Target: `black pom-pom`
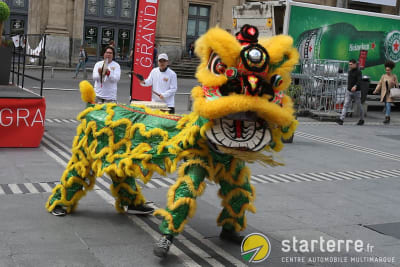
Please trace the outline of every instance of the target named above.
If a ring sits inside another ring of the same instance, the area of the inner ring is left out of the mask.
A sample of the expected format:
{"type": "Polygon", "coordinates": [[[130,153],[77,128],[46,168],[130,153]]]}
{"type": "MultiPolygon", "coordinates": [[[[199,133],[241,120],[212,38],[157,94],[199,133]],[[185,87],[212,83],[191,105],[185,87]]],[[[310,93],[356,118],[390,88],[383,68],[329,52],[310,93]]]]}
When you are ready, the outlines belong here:
{"type": "Polygon", "coordinates": [[[258,41],[258,37],[259,33],[257,28],[254,26],[247,24],[246,24],[242,26],[240,32],[239,31],[236,35],[236,37],[240,42],[257,43],[258,41]]]}
{"type": "Polygon", "coordinates": [[[220,87],[220,91],[222,95],[223,96],[227,96],[231,93],[235,93],[240,94],[242,93],[242,88],[241,83],[239,79],[235,79],[231,80],[220,87]]]}

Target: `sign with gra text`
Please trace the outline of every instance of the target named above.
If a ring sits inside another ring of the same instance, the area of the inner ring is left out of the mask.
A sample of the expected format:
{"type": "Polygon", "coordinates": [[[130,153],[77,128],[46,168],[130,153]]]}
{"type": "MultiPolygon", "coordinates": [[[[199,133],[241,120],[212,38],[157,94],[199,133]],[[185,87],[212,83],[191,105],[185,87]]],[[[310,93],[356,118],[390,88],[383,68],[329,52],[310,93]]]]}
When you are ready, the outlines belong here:
{"type": "MultiPolygon", "coordinates": [[[[136,21],[136,26],[133,59],[133,66],[132,68],[133,72],[141,75],[145,78],[147,78],[153,67],[153,58],[155,38],[158,7],[158,0],[139,0],[136,21]]],[[[152,91],[151,87],[144,87],[140,85],[140,82],[136,76],[132,75],[131,99],[147,101],[151,100],[152,91]]]]}
{"type": "Polygon", "coordinates": [[[46,107],[44,98],[33,99],[9,98],[0,98],[0,147],[37,147],[39,146],[44,133],[45,111],[46,107]]]}

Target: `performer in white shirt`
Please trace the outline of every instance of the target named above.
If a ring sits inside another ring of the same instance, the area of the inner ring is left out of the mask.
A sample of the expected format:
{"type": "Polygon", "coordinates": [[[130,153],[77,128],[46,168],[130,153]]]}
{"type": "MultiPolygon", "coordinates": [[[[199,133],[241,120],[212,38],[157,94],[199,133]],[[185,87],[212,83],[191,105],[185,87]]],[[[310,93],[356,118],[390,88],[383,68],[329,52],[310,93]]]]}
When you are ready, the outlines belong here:
{"type": "Polygon", "coordinates": [[[115,57],[115,51],[113,47],[107,46],[104,53],[104,60],[97,62],[94,67],[93,72],[93,79],[95,83],[94,87],[96,95],[96,103],[102,103],[117,102],[117,84],[120,79],[121,72],[119,64],[112,59],[115,57]]]}
{"type": "MultiPolygon", "coordinates": [[[[175,72],[168,67],[168,54],[163,53],[158,56],[158,67],[154,68],[150,73],[148,78],[144,80],[141,80],[141,86],[152,86],[152,101],[157,102],[166,103],[169,109],[169,113],[174,114],[175,112],[175,105],[174,100],[175,94],[177,90],[177,76],[175,72]]],[[[140,79],[140,75],[138,78],[140,79]]]]}

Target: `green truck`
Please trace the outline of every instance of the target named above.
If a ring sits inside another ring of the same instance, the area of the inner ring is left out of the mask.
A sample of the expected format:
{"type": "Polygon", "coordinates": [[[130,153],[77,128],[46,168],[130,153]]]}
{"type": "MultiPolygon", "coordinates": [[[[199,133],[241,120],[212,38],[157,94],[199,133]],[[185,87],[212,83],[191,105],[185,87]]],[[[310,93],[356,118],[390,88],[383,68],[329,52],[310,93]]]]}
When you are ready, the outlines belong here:
{"type": "MultiPolygon", "coordinates": [[[[400,62],[400,16],[391,15],[348,9],[287,1],[284,28],[284,33],[291,35],[300,54],[302,60],[307,59],[330,59],[347,61],[351,59],[356,59],[359,63],[364,75],[369,76],[372,82],[377,82],[385,71],[384,66],[385,61],[390,60],[396,63],[400,62]]],[[[400,78],[400,64],[392,71],[400,78]]]]}

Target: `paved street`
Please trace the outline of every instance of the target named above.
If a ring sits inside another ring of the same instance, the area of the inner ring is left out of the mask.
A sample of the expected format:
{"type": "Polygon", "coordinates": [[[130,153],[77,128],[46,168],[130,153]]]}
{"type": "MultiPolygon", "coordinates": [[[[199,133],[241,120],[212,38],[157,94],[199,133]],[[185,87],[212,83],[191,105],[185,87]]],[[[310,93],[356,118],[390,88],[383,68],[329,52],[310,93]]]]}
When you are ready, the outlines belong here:
{"type": "MultiPolygon", "coordinates": [[[[400,111],[393,111],[391,125],[383,125],[384,114],[378,109],[367,113],[365,126],[354,126],[358,118],[348,118],[343,126],[330,122],[323,122],[301,117],[299,127],[292,144],[287,144],[282,152],[276,154],[275,158],[286,165],[272,168],[252,163],[252,183],[256,189],[256,214],[248,213],[246,234],[258,232],[267,236],[271,243],[271,255],[259,266],[400,266],[400,111]],[[371,251],[357,252],[352,244],[348,251],[322,252],[319,246],[313,251],[283,252],[282,240],[293,240],[293,236],[308,243],[312,240],[359,240],[374,247],[371,251]],[[375,262],[386,260],[394,258],[394,263],[375,262]],[[325,262],[334,258],[345,262],[325,262]]],[[[0,266],[230,266],[242,266],[247,264],[241,257],[240,247],[221,241],[218,237],[220,228],[215,225],[221,202],[217,195],[218,186],[209,183],[203,195],[197,200],[197,213],[174,243],[168,258],[163,261],[152,255],[152,245],[159,237],[158,227],[160,220],[154,217],[119,215],[115,210],[109,188],[111,181],[107,176],[97,178],[96,188],[82,199],[75,213],[65,217],[54,217],[45,210],[44,205],[52,189],[58,181],[71,155],[70,148],[78,123],[74,118],[84,108],[78,88],[79,80],[72,79],[72,72],[64,71],[54,72],[54,79],[47,70],[45,87],[54,89],[44,91],[47,106],[45,135],[39,148],[0,148],[0,266]],[[54,90],[61,88],[72,90],[54,90]]],[[[166,178],[155,175],[147,185],[142,184],[144,196],[156,207],[165,207],[167,188],[174,183],[175,174],[166,178]]],[[[123,103],[128,103],[130,78],[125,73],[119,85],[118,100],[123,103]]],[[[178,79],[179,93],[188,93],[197,82],[192,79],[178,79]]],[[[187,112],[187,95],[181,95],[176,98],[178,112],[187,112]]],[[[28,81],[27,86],[39,86],[28,81]]]]}

